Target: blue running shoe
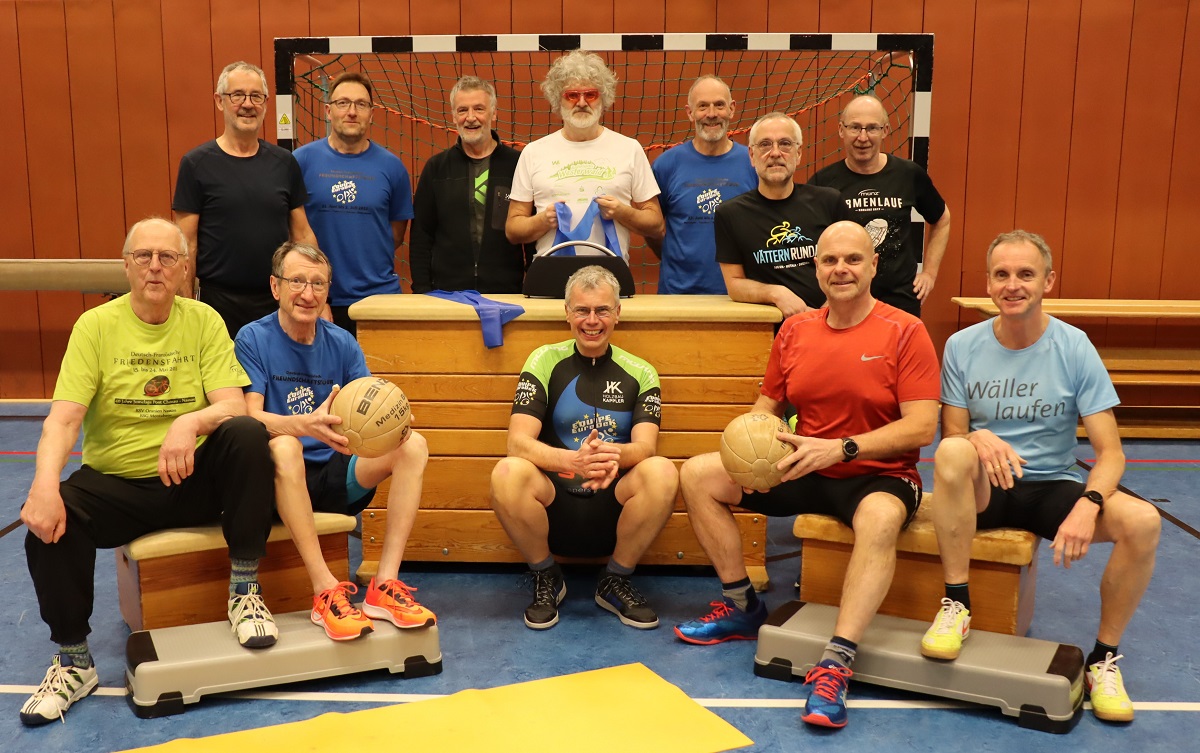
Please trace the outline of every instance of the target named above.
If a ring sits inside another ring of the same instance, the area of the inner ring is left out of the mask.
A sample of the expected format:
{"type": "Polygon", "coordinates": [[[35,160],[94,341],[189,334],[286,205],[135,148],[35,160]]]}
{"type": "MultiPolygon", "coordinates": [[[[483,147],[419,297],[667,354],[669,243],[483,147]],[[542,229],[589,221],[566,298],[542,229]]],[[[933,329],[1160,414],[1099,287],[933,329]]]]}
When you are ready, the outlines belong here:
{"type": "Polygon", "coordinates": [[[801,717],[804,722],[824,727],[841,728],[847,724],[846,698],[849,680],[853,674],[852,670],[826,659],[809,671],[805,679],[805,686],[813,686],[801,717]]]}
{"type": "Polygon", "coordinates": [[[710,613],[699,618],[676,626],[673,631],[677,637],[686,642],[699,645],[710,645],[731,640],[756,640],[759,628],[767,619],[767,609],[764,601],[760,599],[755,609],[749,612],[744,612],[736,608],[732,600],[726,597],[722,600],[709,603],[714,608],[710,613]]]}

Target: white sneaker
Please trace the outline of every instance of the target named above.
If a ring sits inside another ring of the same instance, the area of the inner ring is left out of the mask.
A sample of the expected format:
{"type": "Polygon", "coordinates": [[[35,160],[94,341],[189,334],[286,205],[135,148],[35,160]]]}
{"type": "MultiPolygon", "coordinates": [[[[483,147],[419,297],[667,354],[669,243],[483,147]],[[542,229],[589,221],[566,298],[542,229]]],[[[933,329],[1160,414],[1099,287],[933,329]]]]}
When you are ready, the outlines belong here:
{"type": "Polygon", "coordinates": [[[68,658],[55,654],[43,680],[37,691],[27,700],[20,710],[20,721],[26,725],[34,726],[45,724],[57,719],[65,723],[64,714],[74,703],[91,694],[98,687],[98,676],[95,666],[83,669],[73,666],[68,658]]]}
{"type": "Polygon", "coordinates": [[[228,618],[231,624],[231,630],[243,647],[254,648],[262,648],[274,645],[278,637],[278,631],[274,620],[261,595],[259,583],[254,582],[237,584],[235,592],[230,596],[228,603],[228,618]]]}

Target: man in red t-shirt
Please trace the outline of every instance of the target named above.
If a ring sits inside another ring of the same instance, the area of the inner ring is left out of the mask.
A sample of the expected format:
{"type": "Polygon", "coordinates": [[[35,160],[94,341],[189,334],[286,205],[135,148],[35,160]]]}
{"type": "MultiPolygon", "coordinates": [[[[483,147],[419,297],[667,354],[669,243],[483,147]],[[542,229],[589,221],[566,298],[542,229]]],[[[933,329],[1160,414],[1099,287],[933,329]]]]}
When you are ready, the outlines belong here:
{"type": "Polygon", "coordinates": [[[932,443],[936,429],[940,383],[936,353],[921,320],[873,298],[870,291],[878,260],[867,232],[856,223],[843,221],[826,228],[817,244],[816,275],[828,306],[787,318],[774,341],[761,393],[752,410],[781,416],[786,403],[796,407],[796,434],[778,434],[796,450],[779,463],[784,482],[768,492],[755,494],[738,486],[724,470],[718,452],[695,457],[684,463],[680,478],[691,524],[722,581],[723,596],[710,614],[675,627],[676,636],[689,643],[710,644],[736,639],[754,640],[768,610],[752,589],[744,564],[737,528],[729,508],[736,505],[775,517],[817,512],[835,516],[854,529],[855,543],[847,571],[835,632],[821,659],[805,678],[811,692],[802,720],[823,726],[840,727],[846,724],[845,695],[857,644],[890,587],[895,564],[895,543],[900,530],[913,517],[922,494],[916,466],[920,448],[932,443]]]}

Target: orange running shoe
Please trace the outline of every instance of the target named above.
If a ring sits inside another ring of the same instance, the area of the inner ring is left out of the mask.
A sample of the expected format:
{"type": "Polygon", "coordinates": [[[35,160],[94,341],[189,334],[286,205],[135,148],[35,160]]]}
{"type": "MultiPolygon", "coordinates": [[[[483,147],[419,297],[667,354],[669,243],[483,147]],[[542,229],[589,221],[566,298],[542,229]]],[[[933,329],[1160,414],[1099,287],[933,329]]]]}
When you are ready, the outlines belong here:
{"type": "Polygon", "coordinates": [[[362,608],[363,612],[373,618],[386,619],[399,628],[418,628],[436,625],[436,617],[432,611],[416,602],[412,595],[417,589],[409,587],[400,580],[387,580],[378,585],[373,577],[370,582],[362,608]]]}
{"type": "Polygon", "coordinates": [[[313,607],[310,618],[313,623],[324,627],[326,633],[330,639],[337,641],[353,640],[373,632],[373,622],[349,601],[348,594],[357,593],[357,586],[349,582],[340,582],[335,587],[328,589],[313,597],[313,607]]]}

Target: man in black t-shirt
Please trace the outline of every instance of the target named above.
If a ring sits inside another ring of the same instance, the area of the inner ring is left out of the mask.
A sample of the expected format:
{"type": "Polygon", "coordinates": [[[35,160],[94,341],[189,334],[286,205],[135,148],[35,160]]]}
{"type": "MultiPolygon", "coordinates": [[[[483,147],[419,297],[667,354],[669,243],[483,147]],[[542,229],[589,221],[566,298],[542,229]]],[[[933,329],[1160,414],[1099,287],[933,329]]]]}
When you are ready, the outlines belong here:
{"type": "MultiPolygon", "coordinates": [[[[246,324],[277,310],[278,305],[270,291],[271,259],[276,248],[288,239],[316,246],[317,242],[303,210],[307,195],[299,166],[291,153],[258,137],[266,109],[267,85],[262,69],[242,61],[227,65],[220,75],[214,96],[218,110],[224,114],[224,134],[191,150],[181,160],[172,207],[176,223],[183,229],[194,255],[195,276],[201,282],[199,299],[215,308],[225,322],[231,338],[246,324]]],[[[191,295],[191,280],[184,280],[179,293],[191,295]]]]}
{"type": "Polygon", "coordinates": [[[831,189],[795,184],[794,177],[803,142],[802,132],[795,120],[783,113],[775,112],[762,116],[751,129],[749,140],[750,159],[759,177],[758,187],[722,204],[715,213],[716,254],[730,297],[735,301],[770,304],[778,307],[785,317],[822,306],[826,299],[817,283],[814,266],[817,240],[825,228],[837,221],[851,219],[839,195],[831,189]]]}
{"type": "Polygon", "coordinates": [[[592,557],[611,555],[596,587],[595,602],[632,628],[657,628],[658,618],[628,578],[671,514],[678,489],[678,475],[673,462],[656,454],[660,415],[660,386],[657,372],[649,363],[609,343],[620,315],[619,284],[612,274],[600,266],[588,266],[573,274],[566,284],[565,311],[574,339],[539,347],[526,360],[517,387],[508,432],[508,457],[501,460],[491,474],[492,506],[500,522],[529,565],[535,596],[524,612],[525,625],[533,629],[548,629],[558,622],[558,606],[566,592],[563,574],[553,555],[592,557]]]}
{"type": "Polygon", "coordinates": [[[840,192],[854,221],[867,228],[879,256],[878,270],[872,286],[872,296],[919,317],[921,304],[933,289],[949,237],[951,213],[924,169],[915,162],[881,152],[881,143],[890,130],[886,111],[880,100],[870,95],[855,97],[844,110],[839,125],[839,132],[844,142],[846,158],[817,172],[809,181],[810,185],[832,187],[840,192]],[[920,224],[911,221],[914,208],[929,223],[928,242],[921,267],[923,235],[920,224]]]}

